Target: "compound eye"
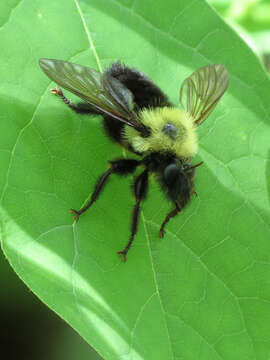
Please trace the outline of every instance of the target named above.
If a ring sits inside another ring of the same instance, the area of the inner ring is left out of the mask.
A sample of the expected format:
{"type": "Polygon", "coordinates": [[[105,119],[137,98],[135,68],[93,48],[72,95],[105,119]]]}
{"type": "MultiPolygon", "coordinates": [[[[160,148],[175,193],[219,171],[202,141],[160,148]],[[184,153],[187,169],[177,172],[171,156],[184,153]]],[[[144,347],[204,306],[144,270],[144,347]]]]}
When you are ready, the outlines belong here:
{"type": "Polygon", "coordinates": [[[162,132],[172,139],[173,140],[175,140],[177,138],[178,128],[172,124],[168,123],[166,124],[165,124],[162,130],[162,132]]]}
{"type": "Polygon", "coordinates": [[[179,177],[179,170],[176,164],[169,164],[164,170],[164,175],[165,181],[168,185],[174,183],[179,177]]]}

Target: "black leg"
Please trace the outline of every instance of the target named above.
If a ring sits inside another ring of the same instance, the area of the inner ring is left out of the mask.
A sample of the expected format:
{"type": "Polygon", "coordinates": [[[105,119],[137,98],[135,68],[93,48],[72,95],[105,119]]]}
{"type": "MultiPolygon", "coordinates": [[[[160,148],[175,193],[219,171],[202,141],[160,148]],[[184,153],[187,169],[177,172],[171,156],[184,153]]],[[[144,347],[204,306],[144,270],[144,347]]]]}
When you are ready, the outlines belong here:
{"type": "Polygon", "coordinates": [[[169,221],[172,217],[176,216],[180,211],[176,206],[176,208],[172,210],[172,211],[168,213],[162,224],[159,232],[159,235],[162,239],[164,235],[164,230],[165,226],[169,221]]]}
{"type": "Polygon", "coordinates": [[[105,173],[101,175],[99,179],[91,196],[90,200],[84,207],[79,210],[71,209],[71,211],[74,215],[74,219],[77,220],[78,220],[79,216],[90,208],[90,207],[97,199],[100,193],[104,187],[109,177],[113,172],[113,167],[110,167],[105,173]]]}
{"type": "Polygon", "coordinates": [[[78,220],[79,216],[91,207],[91,206],[97,199],[104,187],[108,180],[110,175],[113,173],[120,174],[118,175],[123,175],[134,172],[136,168],[140,163],[140,161],[133,159],[120,159],[116,160],[110,161],[111,166],[105,173],[101,175],[97,182],[93,192],[89,201],[84,207],[79,210],[71,209],[71,210],[74,215],[75,220],[78,220]]]}
{"type": "Polygon", "coordinates": [[[132,220],[131,233],[129,241],[123,251],[119,251],[116,253],[121,255],[124,262],[126,261],[126,256],[132,244],[138,228],[139,215],[140,211],[140,204],[142,200],[146,197],[148,186],[148,170],[145,170],[144,172],[137,177],[134,183],[134,187],[133,188],[136,200],[136,203],[133,209],[132,220]]]}
{"type": "Polygon", "coordinates": [[[57,95],[62,99],[64,103],[70,107],[71,109],[77,113],[82,114],[95,114],[97,115],[102,114],[97,110],[92,108],[90,104],[86,103],[81,103],[75,104],[69,101],[64,95],[62,91],[59,87],[56,87],[56,89],[52,90],[51,91],[52,94],[57,95]]]}
{"type": "Polygon", "coordinates": [[[188,169],[193,169],[202,165],[203,163],[203,161],[202,161],[198,163],[190,166],[189,167],[188,169]]]}
{"type": "Polygon", "coordinates": [[[140,201],[137,201],[134,207],[132,217],[132,222],[131,235],[129,241],[124,249],[125,250],[119,251],[116,253],[122,256],[123,263],[124,262],[126,261],[126,255],[130,248],[134,239],[135,235],[137,231],[138,225],[139,216],[140,208],[140,201]]]}

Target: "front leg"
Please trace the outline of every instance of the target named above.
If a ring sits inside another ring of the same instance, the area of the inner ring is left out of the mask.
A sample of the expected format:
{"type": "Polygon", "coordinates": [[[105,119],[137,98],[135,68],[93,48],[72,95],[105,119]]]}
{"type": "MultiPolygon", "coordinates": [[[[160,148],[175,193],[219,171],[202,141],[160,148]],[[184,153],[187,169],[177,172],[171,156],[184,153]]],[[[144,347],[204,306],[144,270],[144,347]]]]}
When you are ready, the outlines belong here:
{"type": "Polygon", "coordinates": [[[169,221],[172,217],[176,216],[181,210],[177,207],[174,209],[170,212],[169,212],[162,223],[159,233],[159,235],[162,239],[164,236],[164,232],[165,232],[164,230],[165,226],[169,221]]]}

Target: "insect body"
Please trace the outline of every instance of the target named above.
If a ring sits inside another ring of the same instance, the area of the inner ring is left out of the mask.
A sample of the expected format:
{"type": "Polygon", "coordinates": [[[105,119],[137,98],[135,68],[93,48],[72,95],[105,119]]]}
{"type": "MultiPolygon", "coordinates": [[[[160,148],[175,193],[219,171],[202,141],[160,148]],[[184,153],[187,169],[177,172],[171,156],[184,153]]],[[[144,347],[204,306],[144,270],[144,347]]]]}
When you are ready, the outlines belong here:
{"type": "Polygon", "coordinates": [[[101,115],[103,119],[104,128],[109,137],[130,151],[140,156],[141,160],[133,159],[117,159],[110,161],[110,167],[98,180],[88,203],[80,210],[71,209],[76,220],[95,202],[103,189],[111,174],[126,175],[133,173],[138,166],[143,166],[143,171],[135,179],[132,186],[136,201],[133,209],[130,239],[124,249],[118,252],[124,261],[136,234],[137,230],[141,205],[147,194],[149,173],[154,173],[161,187],[173,204],[173,209],[167,215],[161,225],[159,235],[163,238],[165,226],[169,220],[181,211],[190,200],[191,195],[195,193],[193,183],[196,167],[203,163],[191,164],[191,159],[197,152],[197,142],[196,127],[206,119],[228,87],[229,77],[226,69],[221,65],[210,65],[200,69],[195,72],[183,82],[180,92],[180,101],[184,110],[178,109],[171,104],[168,98],[145,74],[116,62],[103,73],[90,68],[59,60],[49,59],[40,59],[40,66],[47,76],[59,85],[77,95],[86,102],[75,104],[71,103],[63,94],[61,89],[57,87],[53,92],[59,96],[73,110],[80,114],[101,115]]]}

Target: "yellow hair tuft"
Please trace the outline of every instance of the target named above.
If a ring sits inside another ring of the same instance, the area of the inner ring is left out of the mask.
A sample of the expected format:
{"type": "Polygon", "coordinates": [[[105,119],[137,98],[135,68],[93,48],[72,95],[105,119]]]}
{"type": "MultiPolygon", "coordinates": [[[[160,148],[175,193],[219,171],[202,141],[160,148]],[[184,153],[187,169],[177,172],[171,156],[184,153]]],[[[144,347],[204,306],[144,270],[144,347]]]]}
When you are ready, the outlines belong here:
{"type": "Polygon", "coordinates": [[[167,107],[161,107],[163,108],[147,109],[143,109],[139,114],[140,121],[151,129],[151,135],[146,138],[141,137],[139,132],[129,126],[125,126],[124,131],[124,137],[128,143],[132,146],[135,151],[141,153],[157,151],[169,151],[175,153],[177,157],[190,157],[195,155],[198,147],[197,142],[197,137],[193,120],[187,113],[180,109],[167,107]],[[177,132],[174,139],[164,132],[164,127],[168,124],[173,125],[177,132]]]}

